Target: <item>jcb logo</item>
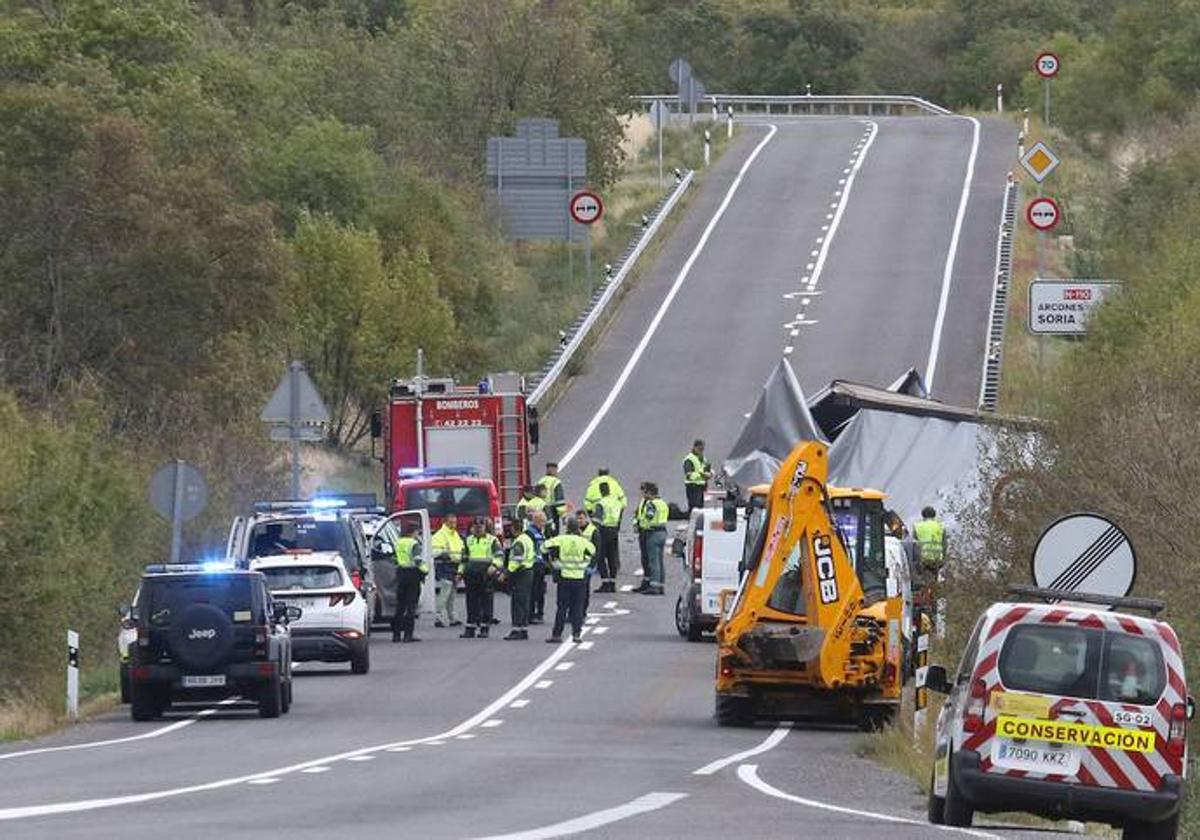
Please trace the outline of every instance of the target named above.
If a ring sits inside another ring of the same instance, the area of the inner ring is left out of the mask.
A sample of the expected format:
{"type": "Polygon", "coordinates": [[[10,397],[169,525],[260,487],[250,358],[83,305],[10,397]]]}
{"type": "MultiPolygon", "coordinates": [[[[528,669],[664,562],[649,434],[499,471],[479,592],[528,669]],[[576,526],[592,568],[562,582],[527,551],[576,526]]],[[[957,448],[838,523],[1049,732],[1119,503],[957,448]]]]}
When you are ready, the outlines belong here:
{"type": "Polygon", "coordinates": [[[829,604],[838,600],[838,592],[831,538],[827,535],[817,534],[813,540],[813,544],[820,599],[822,604],[829,604]]]}

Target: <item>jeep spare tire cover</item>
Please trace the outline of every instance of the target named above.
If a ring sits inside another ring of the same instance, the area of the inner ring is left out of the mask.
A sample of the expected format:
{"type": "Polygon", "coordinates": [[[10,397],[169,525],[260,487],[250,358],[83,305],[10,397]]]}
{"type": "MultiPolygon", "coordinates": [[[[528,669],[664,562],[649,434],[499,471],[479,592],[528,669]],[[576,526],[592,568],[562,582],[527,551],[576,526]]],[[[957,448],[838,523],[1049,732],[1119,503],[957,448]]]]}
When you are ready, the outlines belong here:
{"type": "Polygon", "coordinates": [[[174,621],[168,632],[168,641],[172,652],[183,666],[198,671],[211,669],[224,661],[232,647],[234,638],[234,628],[228,616],[219,608],[210,604],[191,604],[174,621]]]}

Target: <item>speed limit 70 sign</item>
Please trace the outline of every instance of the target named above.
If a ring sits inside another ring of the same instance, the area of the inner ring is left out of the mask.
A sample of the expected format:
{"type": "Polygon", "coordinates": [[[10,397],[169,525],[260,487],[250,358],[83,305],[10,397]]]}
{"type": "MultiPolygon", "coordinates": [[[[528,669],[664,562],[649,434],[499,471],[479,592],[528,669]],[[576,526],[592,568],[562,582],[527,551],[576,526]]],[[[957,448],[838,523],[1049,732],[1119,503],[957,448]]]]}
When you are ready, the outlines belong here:
{"type": "Polygon", "coordinates": [[[1056,77],[1060,69],[1061,63],[1059,58],[1054,52],[1042,52],[1036,57],[1034,65],[1036,71],[1042,78],[1049,79],[1056,77]]]}

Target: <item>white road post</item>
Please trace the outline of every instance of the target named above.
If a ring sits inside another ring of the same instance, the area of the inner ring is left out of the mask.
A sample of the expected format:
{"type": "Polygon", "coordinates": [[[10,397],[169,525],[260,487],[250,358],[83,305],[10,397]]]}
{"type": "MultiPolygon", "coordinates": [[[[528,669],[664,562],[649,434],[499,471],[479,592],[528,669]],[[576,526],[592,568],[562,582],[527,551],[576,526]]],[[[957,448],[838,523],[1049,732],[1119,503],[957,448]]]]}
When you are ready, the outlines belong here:
{"type": "Polygon", "coordinates": [[[927,721],[928,689],[925,687],[928,667],[929,634],[919,633],[916,639],[916,665],[914,683],[915,688],[913,729],[914,741],[918,743],[927,721]]]}
{"type": "Polygon", "coordinates": [[[77,720],[79,713],[79,648],[80,640],[78,631],[67,629],[67,714],[70,720],[77,720]]]}
{"type": "Polygon", "coordinates": [[[1022,134],[1028,135],[1029,131],[1029,109],[1024,107],[1023,112],[1023,123],[1022,134]]]}
{"type": "Polygon", "coordinates": [[[718,105],[716,98],[714,97],[712,101],[712,121],[717,122],[719,118],[718,105]]]}
{"type": "Polygon", "coordinates": [[[996,85],[996,107],[997,113],[1003,113],[1003,86],[1001,82],[996,85]]]}
{"type": "Polygon", "coordinates": [[[1023,131],[1018,134],[1018,160],[1023,159],[1025,155],[1025,140],[1026,136],[1023,131]]]}
{"type": "Polygon", "coordinates": [[[706,129],[704,132],[704,166],[708,167],[710,163],[711,135],[710,131],[706,129]]]}
{"type": "Polygon", "coordinates": [[[732,138],[733,134],[733,126],[734,108],[732,104],[727,105],[727,138],[732,138]]]}

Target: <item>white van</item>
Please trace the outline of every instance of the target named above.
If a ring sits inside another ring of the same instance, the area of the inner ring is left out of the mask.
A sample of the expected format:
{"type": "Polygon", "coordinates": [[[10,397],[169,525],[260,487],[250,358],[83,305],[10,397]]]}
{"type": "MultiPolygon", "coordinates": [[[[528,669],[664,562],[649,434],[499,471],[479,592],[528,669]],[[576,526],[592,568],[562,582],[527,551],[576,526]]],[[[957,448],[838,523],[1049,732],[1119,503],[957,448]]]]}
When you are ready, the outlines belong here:
{"type": "Polygon", "coordinates": [[[742,558],[746,528],[746,509],[738,508],[736,530],[726,531],[723,522],[722,493],[706,495],[706,507],[693,510],[687,524],[678,527],[671,554],[681,563],[684,583],[675,606],[676,627],[680,635],[690,641],[700,641],[704,633],[714,632],[718,621],[720,592],[726,589],[737,589],[739,585],[739,565],[742,558]]]}

